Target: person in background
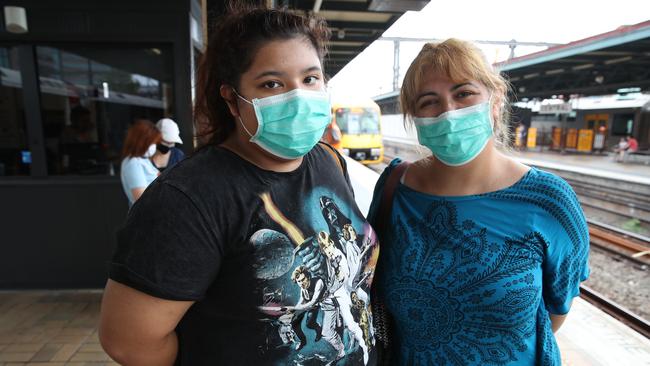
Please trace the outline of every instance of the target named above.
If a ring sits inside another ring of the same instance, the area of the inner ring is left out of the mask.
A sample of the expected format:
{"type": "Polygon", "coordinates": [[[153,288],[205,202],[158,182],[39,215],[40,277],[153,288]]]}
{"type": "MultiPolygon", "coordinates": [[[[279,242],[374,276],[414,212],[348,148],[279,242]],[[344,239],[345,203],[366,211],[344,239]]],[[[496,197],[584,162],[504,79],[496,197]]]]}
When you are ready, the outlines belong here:
{"type": "MultiPolygon", "coordinates": [[[[198,134],[207,134],[207,141],[197,151],[160,176],[130,211],[125,225],[117,232],[117,244],[102,302],[99,336],[102,346],[117,363],[128,365],[296,365],[300,364],[374,366],[378,355],[372,337],[365,343],[361,326],[373,326],[351,316],[351,293],[369,294],[379,247],[375,234],[356,204],[345,162],[335,149],[319,141],[331,119],[331,106],[322,65],[330,32],[324,20],[283,9],[246,6],[240,2],[218,19],[197,71],[195,118],[198,134]],[[362,255],[345,255],[344,225],[351,224],[357,235],[356,246],[371,247],[362,255]],[[308,293],[291,278],[294,271],[302,266],[309,278],[308,293]],[[320,247],[319,238],[328,238],[335,247],[320,247]],[[319,314],[318,327],[314,318],[299,315],[303,311],[319,314]],[[349,272],[348,260],[354,260],[358,273],[349,272]],[[303,302],[305,296],[316,296],[316,301],[303,302]],[[300,310],[291,309],[301,303],[300,310]],[[294,334],[299,327],[303,334],[294,334]]],[[[363,296],[365,311],[371,315],[370,297],[363,296]]]]}
{"type": "Polygon", "coordinates": [[[616,151],[618,154],[616,162],[625,162],[629,154],[638,151],[638,142],[633,136],[629,135],[624,138],[621,138],[617,147],[616,151]]]}
{"type": "Polygon", "coordinates": [[[181,144],[183,143],[180,137],[178,125],[171,119],[167,118],[163,118],[156,123],[156,128],[162,133],[162,140],[158,143],[156,152],[152,158],[152,162],[161,172],[168,168],[170,168],[183,159],[185,155],[181,149],[174,146],[177,144],[181,144]]]}
{"type": "Polygon", "coordinates": [[[621,137],[618,143],[614,149],[615,155],[615,160],[616,162],[620,162],[624,160],[625,155],[625,151],[627,150],[629,146],[626,138],[625,137],[621,137]]]}
{"type": "Polygon", "coordinates": [[[506,81],[489,64],[480,50],[468,42],[450,39],[440,43],[426,43],[405,74],[400,101],[406,122],[414,125],[420,143],[434,154],[409,164],[394,160],[379,178],[368,218],[378,232],[382,245],[377,272],[377,294],[393,320],[391,365],[560,365],[561,360],[554,334],[561,326],[575,297],[579,295],[579,284],[588,277],[589,234],[585,218],[575,193],[568,183],[553,174],[521,164],[504,153],[510,140],[506,113],[508,89],[506,81]]]}
{"type": "Polygon", "coordinates": [[[134,123],[128,130],[124,145],[122,154],[123,158],[121,165],[121,180],[124,191],[128,199],[130,208],[137,201],[151,182],[153,182],[160,173],[150,160],[156,151],[156,146],[161,140],[161,134],[152,122],[141,120],[134,123]]]}
{"type": "Polygon", "coordinates": [[[630,153],[637,152],[638,150],[638,142],[633,136],[629,135],[628,137],[627,135],[627,146],[628,144],[627,152],[630,153]]]}
{"type": "Polygon", "coordinates": [[[92,143],[97,142],[96,135],[96,127],[92,119],[92,115],[90,110],[80,105],[78,105],[71,109],[70,116],[70,120],[71,124],[64,129],[61,136],[61,143],[66,144],[77,143],[75,144],[86,143],[92,143]]]}
{"type": "Polygon", "coordinates": [[[341,145],[342,134],[340,129],[335,121],[332,121],[327,127],[323,136],[322,140],[330,145],[340,151],[342,144],[341,145]]]}

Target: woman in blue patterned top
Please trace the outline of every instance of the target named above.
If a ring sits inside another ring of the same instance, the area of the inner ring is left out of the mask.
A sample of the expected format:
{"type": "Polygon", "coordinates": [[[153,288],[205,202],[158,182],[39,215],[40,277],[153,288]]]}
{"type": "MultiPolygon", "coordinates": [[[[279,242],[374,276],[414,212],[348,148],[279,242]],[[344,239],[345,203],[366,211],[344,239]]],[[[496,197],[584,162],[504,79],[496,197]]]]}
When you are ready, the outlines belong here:
{"type": "Polygon", "coordinates": [[[405,120],[415,126],[420,144],[431,150],[434,154],[409,165],[401,176],[391,196],[390,212],[379,211],[379,205],[387,179],[400,163],[398,158],[384,171],[377,185],[369,217],[370,221],[386,223],[379,228],[383,244],[379,262],[378,294],[392,317],[392,364],[409,365],[560,365],[560,357],[554,334],[566,317],[574,297],[579,294],[579,283],[588,277],[588,230],[582,210],[571,187],[557,176],[519,163],[501,152],[508,142],[506,107],[507,83],[491,68],[480,51],[470,43],[450,39],[438,44],[426,44],[407,71],[401,92],[401,103],[405,120]]]}

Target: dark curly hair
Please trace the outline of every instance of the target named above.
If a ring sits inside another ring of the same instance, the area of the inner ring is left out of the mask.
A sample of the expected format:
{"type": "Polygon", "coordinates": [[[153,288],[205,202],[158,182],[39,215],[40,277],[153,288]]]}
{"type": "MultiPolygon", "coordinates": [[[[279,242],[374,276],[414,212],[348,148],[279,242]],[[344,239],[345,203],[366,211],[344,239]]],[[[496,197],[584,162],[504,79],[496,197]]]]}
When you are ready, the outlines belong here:
{"type": "Polygon", "coordinates": [[[210,39],[206,50],[200,61],[197,74],[196,97],[194,109],[194,121],[200,145],[222,143],[234,132],[236,123],[229,111],[226,101],[220,96],[220,87],[225,84],[238,88],[241,76],[251,65],[258,50],[265,43],[277,40],[285,40],[303,37],[310,42],[318,54],[321,64],[326,53],[326,43],[331,35],[324,20],[310,16],[302,16],[285,9],[271,9],[260,6],[254,6],[231,3],[225,14],[218,19],[210,35],[210,39]]]}

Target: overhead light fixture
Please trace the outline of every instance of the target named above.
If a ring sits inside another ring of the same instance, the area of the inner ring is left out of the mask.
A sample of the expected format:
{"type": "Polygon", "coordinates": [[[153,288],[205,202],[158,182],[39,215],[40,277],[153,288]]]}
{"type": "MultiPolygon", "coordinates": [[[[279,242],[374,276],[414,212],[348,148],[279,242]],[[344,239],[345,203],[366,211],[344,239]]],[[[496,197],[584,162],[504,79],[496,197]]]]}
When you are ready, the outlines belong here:
{"type": "Polygon", "coordinates": [[[109,87],[109,84],[107,82],[104,82],[102,83],[103,97],[107,99],[110,97],[109,87]]]}
{"type": "Polygon", "coordinates": [[[316,0],[314,3],[313,10],[312,8],[313,13],[317,13],[319,12],[322,5],[323,0],[316,0]]]}
{"type": "Polygon", "coordinates": [[[627,56],[625,57],[617,58],[604,61],[604,64],[609,65],[624,62],[631,60],[632,60],[632,56],[627,56]]]}
{"type": "Polygon", "coordinates": [[[343,29],[339,29],[337,32],[337,38],[340,39],[344,39],[345,37],[345,30],[343,29]]]}
{"type": "Polygon", "coordinates": [[[596,83],[601,84],[603,83],[605,78],[604,77],[603,75],[596,75],[594,79],[594,80],[596,83]]]}
{"type": "Polygon", "coordinates": [[[367,10],[372,11],[395,12],[418,11],[422,10],[430,1],[424,0],[371,0],[367,10]]]}
{"type": "Polygon", "coordinates": [[[26,15],[25,8],[16,6],[4,6],[4,13],[6,30],[11,33],[26,33],[28,30],[27,20],[26,15]]]}
{"type": "Polygon", "coordinates": [[[627,88],[621,88],[617,90],[617,94],[637,93],[641,92],[641,88],[639,87],[629,87],[627,88]]]}
{"type": "Polygon", "coordinates": [[[589,64],[585,64],[572,67],[573,70],[581,70],[591,68],[595,66],[595,64],[591,63],[587,63],[589,64]]]}
{"type": "Polygon", "coordinates": [[[520,93],[522,93],[526,91],[526,88],[524,86],[520,86],[518,89],[520,93]]]}
{"type": "Polygon", "coordinates": [[[563,73],[565,71],[564,68],[558,68],[560,69],[555,69],[546,71],[545,74],[547,75],[551,75],[563,73]]]}

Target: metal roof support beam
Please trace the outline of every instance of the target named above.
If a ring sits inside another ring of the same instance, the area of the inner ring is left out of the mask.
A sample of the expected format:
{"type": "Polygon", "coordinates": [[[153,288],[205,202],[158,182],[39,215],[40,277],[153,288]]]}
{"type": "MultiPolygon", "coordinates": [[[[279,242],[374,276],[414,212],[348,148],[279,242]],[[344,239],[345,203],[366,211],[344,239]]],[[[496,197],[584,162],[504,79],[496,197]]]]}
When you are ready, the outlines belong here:
{"type": "MultiPolygon", "coordinates": [[[[327,1],[323,1],[320,10],[325,11],[343,11],[364,12],[368,12],[368,4],[364,2],[333,1],[329,0],[327,1]]],[[[314,0],[297,0],[293,2],[295,8],[306,9],[312,8],[313,3],[314,5],[314,0]]],[[[402,13],[397,12],[375,11],[371,11],[374,13],[400,14],[402,13]]]]}
{"type": "MultiPolygon", "coordinates": [[[[507,41],[491,40],[472,40],[471,42],[479,44],[506,45],[511,46],[530,46],[551,47],[561,45],[557,43],[539,42],[532,42],[511,40],[507,41]]],[[[382,37],[378,40],[392,41],[409,42],[441,42],[445,39],[425,38],[394,37],[393,37],[382,37]]]]}
{"type": "Polygon", "coordinates": [[[382,22],[364,22],[342,21],[327,21],[328,25],[332,28],[343,29],[353,29],[374,30],[378,30],[383,32],[386,28],[386,23],[382,22]]]}

